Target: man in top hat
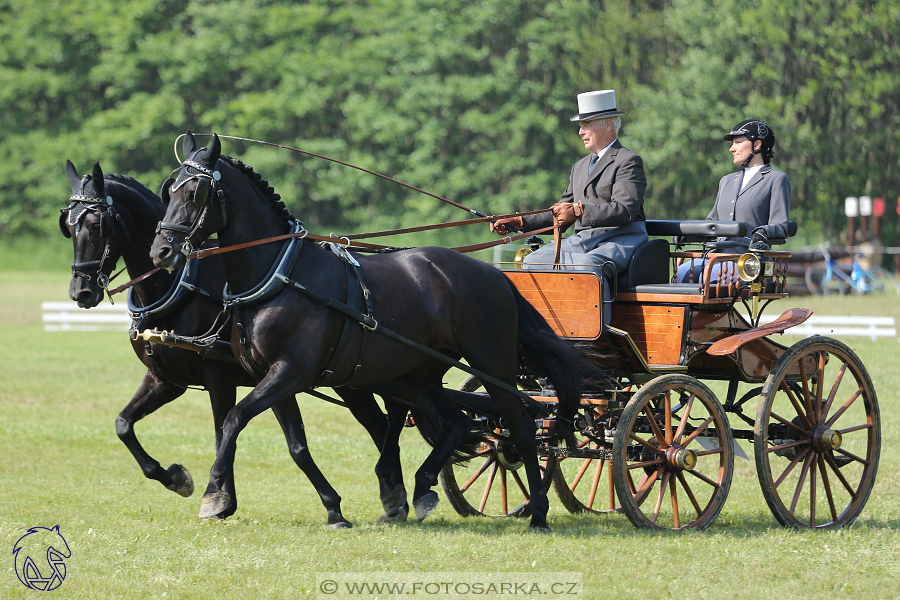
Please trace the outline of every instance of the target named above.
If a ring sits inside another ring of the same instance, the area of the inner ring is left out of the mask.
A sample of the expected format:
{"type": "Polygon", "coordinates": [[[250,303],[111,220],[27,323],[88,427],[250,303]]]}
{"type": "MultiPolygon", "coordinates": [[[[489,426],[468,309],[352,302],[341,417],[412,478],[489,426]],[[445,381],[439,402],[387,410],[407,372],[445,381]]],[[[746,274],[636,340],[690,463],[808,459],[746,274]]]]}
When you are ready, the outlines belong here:
{"type": "MultiPolygon", "coordinates": [[[[621,123],[620,116],[626,114],[617,109],[614,89],[580,93],[577,97],[579,113],[571,117],[570,121],[579,123],[579,133],[589,154],[577,162],[571,169],[568,186],[557,203],[552,206],[552,214],[545,213],[499,219],[491,224],[491,230],[503,236],[514,230],[531,231],[552,225],[554,218],[566,228],[574,223],[574,234],[562,240],[560,247],[560,263],[566,268],[581,270],[594,270],[605,277],[605,297],[609,299],[609,288],[617,273],[623,273],[635,248],[648,239],[643,208],[644,195],[647,183],[641,158],[634,152],[622,146],[617,138],[621,123]]],[[[552,243],[525,257],[524,268],[547,269],[552,267],[556,250],[552,243]]]]}

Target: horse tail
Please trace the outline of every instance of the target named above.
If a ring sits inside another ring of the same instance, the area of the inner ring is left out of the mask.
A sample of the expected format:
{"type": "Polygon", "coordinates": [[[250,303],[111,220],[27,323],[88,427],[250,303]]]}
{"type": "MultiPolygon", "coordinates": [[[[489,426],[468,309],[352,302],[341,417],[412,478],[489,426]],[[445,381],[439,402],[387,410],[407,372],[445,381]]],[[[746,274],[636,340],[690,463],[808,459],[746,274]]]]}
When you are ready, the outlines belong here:
{"type": "Polygon", "coordinates": [[[582,389],[585,378],[591,375],[597,369],[583,359],[573,347],[559,338],[544,318],[521,294],[511,281],[507,280],[514,295],[518,312],[518,321],[517,344],[519,355],[531,370],[539,376],[549,378],[556,392],[558,404],[556,424],[558,433],[570,447],[575,445],[574,428],[574,418],[580,406],[582,389]]]}
{"type": "MultiPolygon", "coordinates": [[[[474,421],[472,426],[458,443],[449,460],[456,464],[463,464],[470,460],[479,449],[480,444],[488,441],[489,437],[486,432],[474,429],[474,421]]],[[[429,445],[434,447],[445,438],[445,427],[440,423],[428,418],[425,413],[416,409],[411,409],[412,418],[420,434],[429,445]]]]}

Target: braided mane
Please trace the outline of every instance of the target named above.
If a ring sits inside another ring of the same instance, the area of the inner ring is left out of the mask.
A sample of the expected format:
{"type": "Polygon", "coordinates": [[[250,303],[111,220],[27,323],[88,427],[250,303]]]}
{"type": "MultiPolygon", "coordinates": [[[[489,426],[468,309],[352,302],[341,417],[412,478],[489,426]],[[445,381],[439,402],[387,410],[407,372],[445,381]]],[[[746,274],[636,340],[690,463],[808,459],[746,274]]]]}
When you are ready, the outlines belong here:
{"type": "Polygon", "coordinates": [[[266,198],[270,200],[270,205],[279,219],[285,227],[289,228],[294,221],[299,222],[287,209],[285,204],[281,200],[280,195],[275,192],[274,188],[270,187],[268,181],[262,178],[260,174],[255,172],[252,166],[245,164],[241,160],[234,157],[222,154],[218,157],[243,173],[245,177],[253,182],[257,188],[261,190],[266,198]]]}
{"type": "Polygon", "coordinates": [[[112,182],[117,183],[126,187],[133,189],[139,193],[152,199],[157,202],[161,202],[159,196],[148,188],[142,183],[131,177],[119,174],[104,174],[104,178],[107,183],[112,182]]]}

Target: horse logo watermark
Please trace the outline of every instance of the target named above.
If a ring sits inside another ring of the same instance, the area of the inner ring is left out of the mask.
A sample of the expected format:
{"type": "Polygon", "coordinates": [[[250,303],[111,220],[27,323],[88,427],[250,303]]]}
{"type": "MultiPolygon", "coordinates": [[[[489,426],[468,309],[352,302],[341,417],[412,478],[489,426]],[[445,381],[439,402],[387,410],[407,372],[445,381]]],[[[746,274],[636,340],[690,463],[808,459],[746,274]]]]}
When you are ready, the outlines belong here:
{"type": "Polygon", "coordinates": [[[50,591],[59,587],[66,578],[66,568],[65,559],[71,558],[71,552],[57,525],[50,529],[42,527],[30,528],[27,533],[16,542],[12,553],[14,557],[15,570],[18,578],[22,584],[31,589],[42,591],[50,591]]]}

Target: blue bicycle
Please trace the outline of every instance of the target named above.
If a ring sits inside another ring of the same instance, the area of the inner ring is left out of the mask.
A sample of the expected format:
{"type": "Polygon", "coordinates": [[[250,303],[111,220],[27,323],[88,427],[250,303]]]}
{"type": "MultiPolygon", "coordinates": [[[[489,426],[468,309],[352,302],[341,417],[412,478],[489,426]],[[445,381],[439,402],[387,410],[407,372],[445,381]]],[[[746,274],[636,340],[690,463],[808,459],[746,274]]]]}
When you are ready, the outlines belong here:
{"type": "Polygon", "coordinates": [[[817,295],[844,294],[852,291],[859,295],[877,293],[900,294],[900,284],[894,276],[886,270],[880,267],[867,267],[860,263],[861,254],[854,254],[852,265],[849,269],[837,262],[825,248],[821,251],[824,261],[823,265],[816,264],[807,268],[805,274],[805,280],[810,293],[817,295]]]}

